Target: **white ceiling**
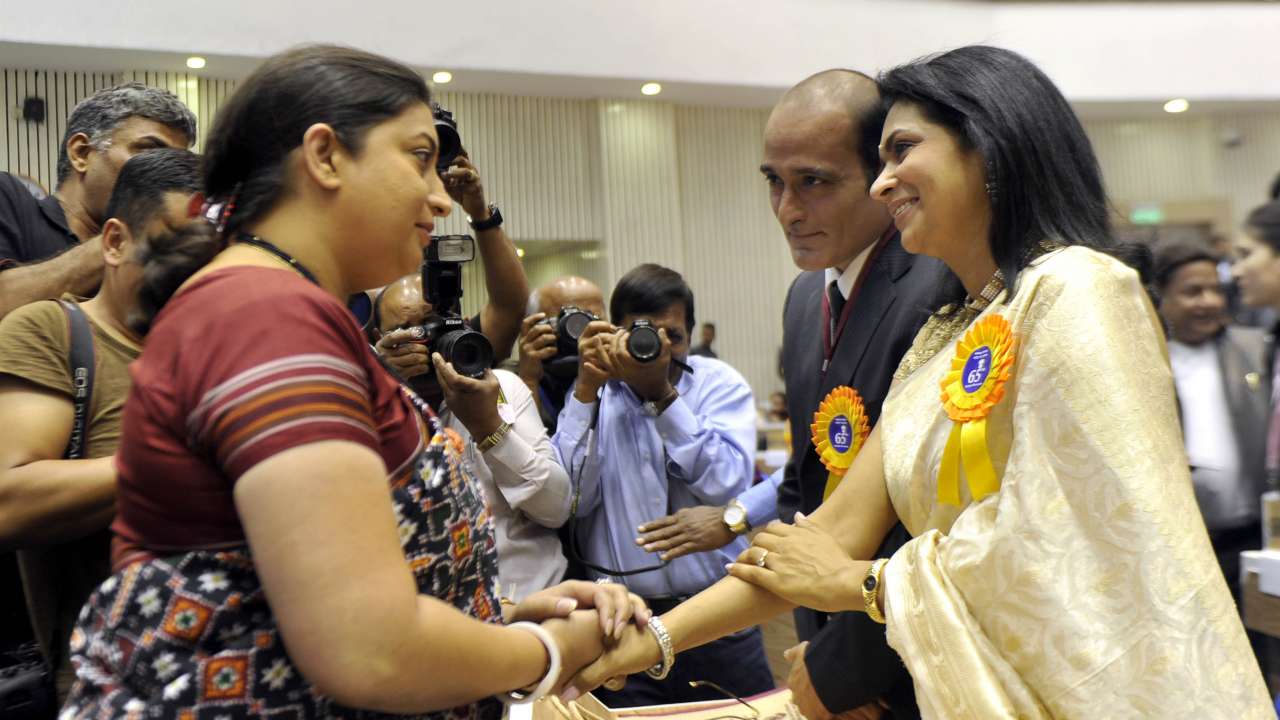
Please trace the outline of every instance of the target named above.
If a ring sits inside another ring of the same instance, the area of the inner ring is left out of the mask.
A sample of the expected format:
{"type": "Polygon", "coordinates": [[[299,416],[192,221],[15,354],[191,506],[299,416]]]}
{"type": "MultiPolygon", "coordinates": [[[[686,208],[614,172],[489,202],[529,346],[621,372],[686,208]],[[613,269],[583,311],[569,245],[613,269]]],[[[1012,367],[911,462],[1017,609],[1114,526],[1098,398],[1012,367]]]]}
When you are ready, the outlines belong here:
{"type": "Polygon", "coordinates": [[[928,0],[563,0],[430,3],[419,0],[311,0],[306,4],[268,0],[223,0],[198,6],[157,0],[61,0],[58,4],[5,0],[0,5],[0,66],[100,70],[149,69],[185,71],[184,57],[199,53],[210,60],[202,75],[242,77],[261,57],[302,42],[341,42],[388,54],[423,70],[451,69],[455,90],[577,97],[636,97],[642,81],[661,80],[665,101],[756,107],[770,106],[784,88],[816,70],[840,65],[873,72],[927,53],[978,41],[1009,47],[1038,61],[1086,116],[1160,114],[1160,104],[1172,97],[1189,97],[1193,114],[1215,108],[1236,111],[1276,110],[1280,95],[1275,46],[1280,34],[1280,4],[1263,2],[971,2],[928,0]]]}

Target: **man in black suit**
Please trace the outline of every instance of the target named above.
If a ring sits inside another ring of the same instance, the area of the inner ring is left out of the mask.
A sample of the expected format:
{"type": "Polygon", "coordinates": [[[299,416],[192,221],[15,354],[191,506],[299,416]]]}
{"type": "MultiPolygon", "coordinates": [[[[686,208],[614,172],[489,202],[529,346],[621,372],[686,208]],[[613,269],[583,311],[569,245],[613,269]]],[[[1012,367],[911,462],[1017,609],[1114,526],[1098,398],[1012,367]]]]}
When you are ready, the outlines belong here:
{"type": "MultiPolygon", "coordinates": [[[[797,511],[810,513],[821,503],[829,474],[813,448],[810,426],[819,404],[838,386],[852,387],[862,397],[870,425],[875,425],[898,363],[927,317],[931,298],[946,270],[938,261],[906,253],[883,205],[871,199],[867,192],[879,169],[877,146],[884,114],[874,80],[850,70],[830,70],[810,77],[787,92],[772,113],[766,127],[763,173],[769,184],[772,208],[786,235],[795,264],[803,271],[791,284],[784,307],[783,369],[792,434],[792,454],[782,473],[773,480],[778,487],[775,506],[762,511],[759,500],[770,492],[769,486],[758,486],[725,508],[690,509],[644,526],[641,541],[647,549],[669,556],[704,550],[777,514],[789,522],[797,511]]],[[[787,683],[807,720],[826,720],[843,712],[848,717],[918,717],[911,680],[896,653],[887,644],[883,627],[859,612],[829,614],[800,608],[795,614],[801,644],[786,653],[792,666],[787,683]]],[[[899,524],[888,536],[876,557],[889,557],[909,536],[899,524]]]]}

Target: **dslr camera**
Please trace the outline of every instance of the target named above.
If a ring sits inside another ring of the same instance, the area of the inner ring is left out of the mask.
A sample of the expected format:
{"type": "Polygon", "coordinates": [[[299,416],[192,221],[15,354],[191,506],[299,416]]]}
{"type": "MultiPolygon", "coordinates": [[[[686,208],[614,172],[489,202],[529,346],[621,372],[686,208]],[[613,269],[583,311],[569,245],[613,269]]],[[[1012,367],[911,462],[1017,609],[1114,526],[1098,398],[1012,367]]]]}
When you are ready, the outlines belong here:
{"type": "MultiPolygon", "coordinates": [[[[421,325],[409,329],[415,334],[412,342],[421,343],[438,353],[461,375],[480,379],[493,364],[494,352],[491,343],[484,335],[469,328],[460,314],[460,300],[463,295],[461,265],[474,259],[474,238],[466,235],[433,236],[432,242],[424,252],[424,260],[421,271],[423,288],[428,302],[432,305],[432,312],[421,325]]],[[[429,364],[429,372],[435,372],[429,364]]]]}
{"type": "Polygon", "coordinates": [[[626,349],[633,359],[639,362],[646,363],[654,361],[661,355],[662,344],[658,329],[647,319],[638,319],[633,321],[629,329],[630,334],[626,342],[626,349]]]}
{"type": "Polygon", "coordinates": [[[437,163],[437,172],[443,175],[454,162],[462,149],[461,139],[452,113],[434,101],[430,104],[439,141],[437,163]]]}
{"type": "Polygon", "coordinates": [[[600,318],[592,312],[573,306],[564,306],[555,318],[546,318],[542,322],[551,325],[555,331],[557,351],[557,357],[576,357],[578,353],[578,342],[589,323],[600,318]]]}

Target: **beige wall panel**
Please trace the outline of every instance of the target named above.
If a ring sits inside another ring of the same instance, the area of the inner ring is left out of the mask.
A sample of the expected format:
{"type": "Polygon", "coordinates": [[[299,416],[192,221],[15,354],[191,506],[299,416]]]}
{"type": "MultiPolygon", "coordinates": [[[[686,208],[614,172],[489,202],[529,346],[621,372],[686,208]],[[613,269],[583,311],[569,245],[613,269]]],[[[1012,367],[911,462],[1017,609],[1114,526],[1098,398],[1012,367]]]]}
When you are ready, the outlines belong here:
{"type": "Polygon", "coordinates": [[[600,154],[601,158],[605,248],[610,277],[614,281],[639,264],[653,262],[685,271],[681,207],[682,198],[679,182],[675,107],[666,103],[636,101],[602,100],[597,104],[601,131],[600,154]]]}
{"type": "Polygon", "coordinates": [[[713,108],[678,107],[677,122],[685,276],[695,292],[697,321],[714,321],[717,326],[716,352],[748,378],[760,403],[769,392],[782,386],[776,370],[782,335],[781,315],[786,290],[797,273],[771,209],[766,185],[758,169],[761,161],[763,132],[769,111],[713,108]]]}

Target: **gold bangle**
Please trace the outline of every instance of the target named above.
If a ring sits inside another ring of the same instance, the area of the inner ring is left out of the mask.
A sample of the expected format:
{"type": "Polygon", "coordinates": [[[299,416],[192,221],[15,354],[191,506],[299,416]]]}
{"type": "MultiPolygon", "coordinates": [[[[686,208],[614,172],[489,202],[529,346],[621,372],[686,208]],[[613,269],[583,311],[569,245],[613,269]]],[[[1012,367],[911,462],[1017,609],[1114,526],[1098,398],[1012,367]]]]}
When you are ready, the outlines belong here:
{"type": "Polygon", "coordinates": [[[874,621],[881,624],[886,624],[886,619],[878,605],[877,598],[881,582],[882,570],[889,560],[882,558],[873,562],[868,570],[861,587],[866,614],[874,621]]]}

